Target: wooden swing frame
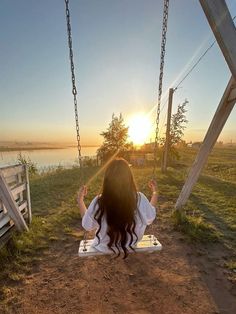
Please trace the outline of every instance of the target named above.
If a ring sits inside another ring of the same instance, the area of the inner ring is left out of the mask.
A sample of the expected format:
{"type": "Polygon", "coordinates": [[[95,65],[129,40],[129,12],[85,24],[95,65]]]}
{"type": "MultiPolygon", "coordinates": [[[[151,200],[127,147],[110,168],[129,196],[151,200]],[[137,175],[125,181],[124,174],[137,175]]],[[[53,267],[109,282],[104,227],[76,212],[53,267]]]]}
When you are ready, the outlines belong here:
{"type": "Polygon", "coordinates": [[[232,75],[227,85],[211,123],[209,127],[199,151],[193,164],[180,194],[175,205],[176,210],[180,210],[185,205],[190,195],[192,190],[198,179],[203,168],[207,161],[208,157],[222,130],[236,102],[236,29],[225,0],[199,0],[200,3],[219,46],[227,63],[232,75]]]}

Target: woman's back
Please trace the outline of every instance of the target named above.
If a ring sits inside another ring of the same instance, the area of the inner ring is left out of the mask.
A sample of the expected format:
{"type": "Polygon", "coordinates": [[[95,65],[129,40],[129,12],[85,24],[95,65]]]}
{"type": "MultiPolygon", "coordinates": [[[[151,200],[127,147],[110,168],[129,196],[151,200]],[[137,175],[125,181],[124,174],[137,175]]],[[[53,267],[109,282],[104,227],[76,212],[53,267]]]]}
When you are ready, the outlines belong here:
{"type": "MultiPolygon", "coordinates": [[[[152,223],[155,218],[156,214],[156,210],[154,206],[152,206],[144,194],[138,191],[138,199],[137,208],[134,216],[135,222],[135,226],[133,236],[133,241],[130,243],[131,237],[128,233],[127,236],[127,241],[126,246],[128,249],[130,244],[134,248],[136,242],[141,240],[145,232],[146,226],[152,223]]],[[[98,202],[99,196],[96,196],[91,203],[88,208],[88,209],[83,217],[82,221],[82,225],[84,229],[89,231],[97,229],[98,231],[99,225],[95,218],[95,215],[98,209],[98,202]]],[[[102,219],[101,225],[101,229],[95,237],[92,245],[98,250],[105,253],[110,251],[108,244],[110,239],[107,233],[108,229],[107,221],[105,215],[104,215],[102,219]]],[[[117,251],[115,246],[111,247],[116,251],[117,251]]]]}

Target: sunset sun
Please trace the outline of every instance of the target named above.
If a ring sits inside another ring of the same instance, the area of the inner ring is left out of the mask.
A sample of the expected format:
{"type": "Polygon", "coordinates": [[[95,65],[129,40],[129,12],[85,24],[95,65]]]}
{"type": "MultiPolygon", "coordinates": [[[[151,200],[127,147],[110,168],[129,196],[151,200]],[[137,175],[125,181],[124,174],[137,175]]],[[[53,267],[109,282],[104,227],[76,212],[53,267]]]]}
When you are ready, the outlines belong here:
{"type": "Polygon", "coordinates": [[[142,114],[138,114],[131,117],[128,122],[129,130],[128,134],[130,139],[134,144],[139,145],[143,144],[149,139],[151,132],[151,122],[150,120],[146,115],[142,114]]]}

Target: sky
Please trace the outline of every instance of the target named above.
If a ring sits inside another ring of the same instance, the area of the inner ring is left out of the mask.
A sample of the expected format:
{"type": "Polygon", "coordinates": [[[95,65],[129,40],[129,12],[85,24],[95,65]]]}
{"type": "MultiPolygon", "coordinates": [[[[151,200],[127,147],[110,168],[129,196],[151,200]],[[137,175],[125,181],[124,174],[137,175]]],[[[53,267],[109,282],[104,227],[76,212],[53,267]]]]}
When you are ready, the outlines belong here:
{"type": "MultiPolygon", "coordinates": [[[[82,145],[99,145],[103,139],[99,134],[107,128],[113,113],[117,115],[121,112],[125,121],[138,112],[149,113],[154,126],[157,99],[163,0],[70,0],[74,56],[79,104],[79,116],[82,145]]],[[[0,141],[76,142],[73,102],[71,88],[64,0],[0,0],[0,40],[1,44],[0,63],[0,141]]],[[[169,16],[163,84],[163,104],[165,104],[168,89],[175,86],[189,68],[205,50],[214,38],[198,0],[170,0],[169,16]]],[[[230,72],[220,50],[216,44],[189,77],[174,94],[173,113],[186,98],[189,102],[187,115],[188,123],[185,135],[185,140],[202,141],[230,77],[230,72]]],[[[220,137],[225,142],[236,141],[235,108],[229,118],[220,137]]],[[[165,105],[161,113],[160,130],[164,132],[167,106],[165,105]]],[[[232,16],[236,16],[236,0],[228,0],[227,3],[232,16]]]]}

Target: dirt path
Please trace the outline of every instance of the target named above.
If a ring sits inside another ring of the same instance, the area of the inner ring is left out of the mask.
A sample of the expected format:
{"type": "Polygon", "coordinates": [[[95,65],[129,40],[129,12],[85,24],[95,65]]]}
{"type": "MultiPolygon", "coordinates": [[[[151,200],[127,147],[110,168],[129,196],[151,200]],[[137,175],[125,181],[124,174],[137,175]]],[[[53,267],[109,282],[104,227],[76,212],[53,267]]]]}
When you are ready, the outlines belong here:
{"type": "Polygon", "coordinates": [[[134,254],[126,260],[114,259],[106,256],[82,259],[76,256],[79,242],[78,237],[67,236],[66,241],[55,243],[42,258],[41,262],[35,266],[31,273],[26,277],[24,281],[13,288],[14,296],[8,305],[9,309],[8,313],[31,314],[72,313],[133,313],[137,314],[146,313],[174,314],[192,313],[205,314],[216,313],[231,314],[236,313],[236,300],[233,284],[228,281],[220,264],[225,254],[217,247],[211,249],[191,247],[181,240],[181,235],[173,231],[162,221],[155,230],[164,246],[163,252],[151,254],[134,254]]]}

